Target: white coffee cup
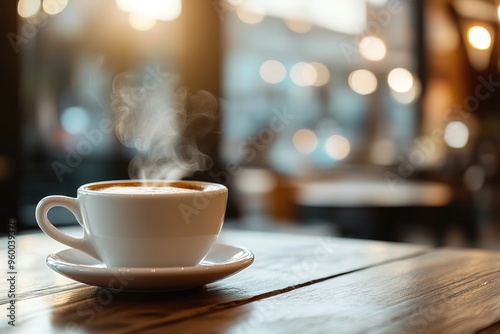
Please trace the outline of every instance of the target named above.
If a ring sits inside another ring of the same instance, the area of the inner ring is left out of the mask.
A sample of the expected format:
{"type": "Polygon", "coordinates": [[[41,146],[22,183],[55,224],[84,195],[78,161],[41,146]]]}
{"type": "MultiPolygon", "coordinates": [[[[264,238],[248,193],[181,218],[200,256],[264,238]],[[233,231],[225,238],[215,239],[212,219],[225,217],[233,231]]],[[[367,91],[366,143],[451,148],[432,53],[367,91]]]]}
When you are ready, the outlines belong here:
{"type": "Polygon", "coordinates": [[[77,191],[77,198],[62,196],[47,196],[38,203],[36,210],[36,219],[40,227],[48,236],[61,243],[84,252],[103,262],[109,267],[172,267],[193,266],[199,263],[208,253],[222,228],[227,200],[227,187],[218,184],[196,181],[106,181],[83,185],[77,191]],[[83,229],[83,238],[78,238],[63,233],[50,222],[47,216],[49,210],[57,206],[65,208],[72,212],[83,229]]]}

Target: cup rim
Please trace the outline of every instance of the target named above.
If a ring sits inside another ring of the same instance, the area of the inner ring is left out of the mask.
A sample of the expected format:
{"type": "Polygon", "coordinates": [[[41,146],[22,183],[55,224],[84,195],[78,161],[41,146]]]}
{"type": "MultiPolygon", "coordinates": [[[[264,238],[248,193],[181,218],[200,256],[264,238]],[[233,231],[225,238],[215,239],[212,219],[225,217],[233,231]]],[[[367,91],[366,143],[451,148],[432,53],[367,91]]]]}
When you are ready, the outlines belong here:
{"type": "Polygon", "coordinates": [[[142,180],[114,180],[98,181],[85,184],[79,187],[77,191],[78,194],[88,194],[104,196],[143,196],[150,197],[151,193],[116,193],[104,192],[97,190],[89,189],[90,187],[115,183],[118,184],[143,183],[152,184],[159,183],[166,185],[176,185],[182,188],[201,190],[198,192],[162,193],[155,194],[155,196],[191,196],[194,194],[212,194],[220,192],[227,192],[227,187],[221,184],[211,182],[192,180],[162,180],[158,179],[148,180],[142,180]],[[190,184],[192,187],[181,186],[190,184]]]}

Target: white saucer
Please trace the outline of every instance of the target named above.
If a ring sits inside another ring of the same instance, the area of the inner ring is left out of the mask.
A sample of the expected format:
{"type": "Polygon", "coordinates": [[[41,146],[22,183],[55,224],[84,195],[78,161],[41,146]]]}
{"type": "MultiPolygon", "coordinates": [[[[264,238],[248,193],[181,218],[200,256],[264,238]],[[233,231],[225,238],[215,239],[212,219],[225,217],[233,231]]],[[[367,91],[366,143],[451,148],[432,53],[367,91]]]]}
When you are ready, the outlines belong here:
{"type": "Polygon", "coordinates": [[[199,265],[190,267],[150,268],[109,268],[103,263],[76,249],[66,249],[48,255],[46,262],[51,269],[71,279],[90,285],[97,286],[119,291],[125,290],[130,291],[164,291],[186,289],[204,285],[216,281],[234,274],[249,266],[254,260],[254,254],[247,249],[221,244],[214,244],[209,253],[199,265]]]}

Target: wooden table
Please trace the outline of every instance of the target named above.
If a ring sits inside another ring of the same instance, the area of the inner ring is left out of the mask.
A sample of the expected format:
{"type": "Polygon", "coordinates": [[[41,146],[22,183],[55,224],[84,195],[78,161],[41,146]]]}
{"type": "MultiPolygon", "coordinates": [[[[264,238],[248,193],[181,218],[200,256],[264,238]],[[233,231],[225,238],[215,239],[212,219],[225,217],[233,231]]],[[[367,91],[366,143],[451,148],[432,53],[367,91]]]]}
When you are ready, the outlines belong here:
{"type": "Polygon", "coordinates": [[[46,254],[64,247],[40,233],[17,236],[16,327],[8,326],[7,309],[9,303],[6,261],[7,237],[0,238],[3,277],[0,281],[1,292],[0,299],[0,333],[251,333],[500,333],[500,253],[469,249],[431,248],[425,246],[382,242],[244,231],[224,230],[220,241],[229,244],[245,246],[255,253],[255,263],[235,275],[214,283],[190,290],[166,293],[114,293],[72,281],[50,270],[45,264],[46,254]]]}
{"type": "Polygon", "coordinates": [[[356,180],[346,179],[334,180],[298,181],[294,184],[297,189],[296,202],[302,205],[306,206],[333,207],[413,207],[417,206],[426,207],[440,207],[448,205],[452,199],[452,190],[447,184],[436,182],[408,181],[395,184],[391,184],[383,179],[356,180]]]}

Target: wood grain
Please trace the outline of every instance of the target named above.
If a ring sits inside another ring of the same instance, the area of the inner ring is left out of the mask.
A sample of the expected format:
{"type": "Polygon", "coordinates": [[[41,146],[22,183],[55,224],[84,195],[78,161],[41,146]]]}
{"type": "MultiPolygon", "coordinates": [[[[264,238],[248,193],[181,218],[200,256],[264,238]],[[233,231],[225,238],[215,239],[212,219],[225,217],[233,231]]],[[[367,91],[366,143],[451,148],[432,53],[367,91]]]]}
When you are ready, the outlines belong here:
{"type": "MultiPolygon", "coordinates": [[[[370,268],[324,281],[285,293],[230,309],[198,317],[194,324],[188,320],[168,326],[168,331],[181,332],[187,328],[199,333],[217,332],[238,333],[325,333],[329,332],[354,333],[499,333],[500,309],[500,254],[481,251],[444,249],[408,259],[370,268]]],[[[158,327],[150,327],[148,332],[154,332],[158,327]]]]}
{"type": "MultiPolygon", "coordinates": [[[[61,247],[44,235],[33,235],[20,238],[19,297],[18,301],[19,313],[17,330],[24,331],[46,326],[50,332],[79,330],[92,332],[112,328],[121,333],[146,328],[156,328],[226,309],[237,309],[239,305],[281,294],[334,277],[399,259],[417,256],[429,251],[428,247],[402,244],[278,234],[242,231],[224,231],[219,242],[247,247],[254,252],[256,258],[253,265],[234,276],[200,288],[173,293],[151,293],[147,294],[115,293],[73,282],[53,272],[45,266],[44,259],[49,252],[61,247]]],[[[7,300],[2,295],[2,304],[7,300]]]]}

